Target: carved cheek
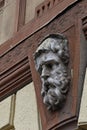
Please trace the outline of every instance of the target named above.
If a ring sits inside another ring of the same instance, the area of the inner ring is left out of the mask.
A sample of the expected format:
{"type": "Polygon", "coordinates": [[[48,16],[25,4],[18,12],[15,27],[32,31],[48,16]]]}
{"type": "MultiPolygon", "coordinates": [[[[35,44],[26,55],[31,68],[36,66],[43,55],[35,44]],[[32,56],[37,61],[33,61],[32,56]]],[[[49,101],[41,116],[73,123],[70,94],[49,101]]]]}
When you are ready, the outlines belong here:
{"type": "Polygon", "coordinates": [[[56,72],[59,70],[59,66],[53,65],[53,67],[50,72],[51,72],[52,76],[54,73],[56,76],[56,72]]]}

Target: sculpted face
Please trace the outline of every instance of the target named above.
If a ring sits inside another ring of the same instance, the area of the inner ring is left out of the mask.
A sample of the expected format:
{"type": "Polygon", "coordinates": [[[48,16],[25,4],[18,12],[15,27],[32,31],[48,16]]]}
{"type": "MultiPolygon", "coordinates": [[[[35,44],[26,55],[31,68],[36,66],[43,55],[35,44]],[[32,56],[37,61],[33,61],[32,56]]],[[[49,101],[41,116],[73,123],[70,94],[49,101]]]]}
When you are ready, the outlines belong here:
{"type": "MultiPolygon", "coordinates": [[[[56,51],[52,51],[50,48],[48,51],[47,46],[44,51],[40,51],[38,57],[37,55],[35,60],[36,62],[36,68],[40,75],[42,83],[42,87],[41,94],[42,95],[44,104],[46,104],[47,108],[47,109],[54,110],[58,109],[59,108],[63,106],[61,105],[63,105],[66,98],[66,93],[67,93],[69,88],[70,78],[68,71],[67,64],[68,64],[68,60],[64,64],[63,60],[63,56],[61,60],[60,53],[62,54],[61,50],[56,51]],[[59,56],[58,54],[59,52],[59,56]]],[[[52,45],[59,41],[53,39],[53,38],[49,40],[50,42],[48,43],[51,44],[52,44],[52,45]]],[[[45,40],[45,42],[48,42],[49,41],[48,40],[45,40]]],[[[40,48],[39,49],[43,49],[42,47],[40,48]]],[[[68,58],[69,58],[67,54],[66,54],[68,58]]],[[[59,45],[58,42],[57,44],[59,45]]],[[[51,48],[51,45],[50,46],[51,48]]]]}

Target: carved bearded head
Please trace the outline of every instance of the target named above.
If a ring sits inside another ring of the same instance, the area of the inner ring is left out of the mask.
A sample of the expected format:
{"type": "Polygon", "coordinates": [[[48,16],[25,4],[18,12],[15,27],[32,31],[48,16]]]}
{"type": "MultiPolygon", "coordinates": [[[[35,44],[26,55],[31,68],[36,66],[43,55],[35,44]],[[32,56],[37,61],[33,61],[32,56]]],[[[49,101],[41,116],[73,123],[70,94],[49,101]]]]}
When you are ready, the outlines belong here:
{"type": "Polygon", "coordinates": [[[66,97],[66,95],[69,89],[70,77],[70,73],[68,65],[69,63],[69,55],[68,42],[66,38],[63,35],[59,34],[52,34],[48,36],[41,42],[40,46],[37,49],[34,56],[36,69],[39,72],[42,83],[41,96],[42,94],[44,104],[46,104],[47,108],[47,109],[51,110],[55,110],[62,107],[65,101],[66,97]]]}

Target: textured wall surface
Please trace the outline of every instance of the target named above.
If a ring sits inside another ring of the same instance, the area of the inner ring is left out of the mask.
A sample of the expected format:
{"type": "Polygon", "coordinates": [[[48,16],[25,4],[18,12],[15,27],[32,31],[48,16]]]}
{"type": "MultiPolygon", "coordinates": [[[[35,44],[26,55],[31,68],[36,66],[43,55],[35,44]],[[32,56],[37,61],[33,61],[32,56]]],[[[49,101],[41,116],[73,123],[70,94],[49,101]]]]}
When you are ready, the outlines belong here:
{"type": "Polygon", "coordinates": [[[78,125],[87,125],[87,70],[86,68],[86,73],[85,77],[84,88],[83,90],[81,103],[80,112],[79,116],[78,125]]]}
{"type": "Polygon", "coordinates": [[[10,38],[11,38],[14,32],[15,17],[16,16],[15,11],[16,13],[16,0],[5,0],[5,3],[3,7],[2,8],[2,12],[0,14],[0,44],[1,44],[10,38]]]}
{"type": "Polygon", "coordinates": [[[0,128],[9,123],[9,119],[10,109],[11,97],[8,98],[4,100],[5,101],[0,102],[0,128]]]}
{"type": "Polygon", "coordinates": [[[3,12],[3,7],[0,7],[0,40],[1,38],[1,30],[2,24],[3,12]]]}
{"type": "Polygon", "coordinates": [[[18,130],[41,130],[41,126],[39,114],[37,108],[36,99],[33,83],[32,83],[28,85],[19,91],[17,92],[16,97],[15,104],[13,103],[12,102],[13,106],[11,106],[11,96],[0,103],[0,128],[1,128],[11,122],[8,121],[13,120],[11,124],[14,125],[15,129],[18,130]],[[10,116],[10,112],[11,114],[12,115],[14,112],[14,116],[13,119],[10,119],[12,116],[10,116]],[[13,108],[13,111],[11,107],[15,107],[15,109],[13,108]]]}
{"type": "MultiPolygon", "coordinates": [[[[31,83],[24,88],[19,91],[18,92],[16,96],[15,114],[14,119],[14,125],[16,129],[17,130],[39,130],[40,124],[39,124],[40,122],[36,103],[36,99],[34,89],[33,83],[31,83]]],[[[0,45],[4,43],[6,41],[13,36],[14,32],[15,19],[16,15],[16,0],[5,0],[4,6],[0,8],[0,45]]],[[[11,97],[8,98],[4,100],[5,101],[0,102],[0,128],[4,126],[9,123],[11,103],[11,97]]],[[[45,0],[36,0],[38,1],[31,0],[27,0],[26,6],[26,10],[25,23],[29,22],[34,16],[35,12],[35,7],[45,0]]]]}
{"type": "Polygon", "coordinates": [[[32,84],[26,86],[26,87],[22,89],[17,93],[16,102],[16,109],[15,114],[14,125],[16,129],[17,130],[39,130],[38,119],[38,114],[37,110],[36,99],[34,90],[33,83],[30,83],[32,84]]]}
{"type": "MultiPolygon", "coordinates": [[[[16,0],[5,0],[5,2],[3,6],[3,7],[0,8],[0,44],[1,44],[13,36],[14,32],[15,23],[16,11],[16,0]]],[[[45,0],[26,0],[26,9],[25,20],[25,24],[29,22],[30,20],[34,18],[35,13],[35,9],[38,5],[44,1],[45,0]]]]}
{"type": "Polygon", "coordinates": [[[26,4],[26,12],[25,19],[25,23],[28,23],[30,20],[34,18],[35,13],[35,9],[38,5],[44,1],[45,0],[25,0],[27,1],[26,4]]]}

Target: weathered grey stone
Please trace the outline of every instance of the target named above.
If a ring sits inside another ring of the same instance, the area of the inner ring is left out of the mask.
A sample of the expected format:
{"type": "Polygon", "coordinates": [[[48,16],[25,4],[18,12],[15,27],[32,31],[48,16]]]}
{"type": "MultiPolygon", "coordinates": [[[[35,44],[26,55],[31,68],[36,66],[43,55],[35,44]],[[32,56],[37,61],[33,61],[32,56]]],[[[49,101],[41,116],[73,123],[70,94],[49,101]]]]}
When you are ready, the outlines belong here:
{"type": "Polygon", "coordinates": [[[68,67],[69,61],[69,55],[68,42],[66,38],[63,35],[59,34],[52,34],[48,36],[41,42],[41,43],[39,47],[37,49],[34,56],[35,62],[35,64],[36,68],[40,75],[42,83],[42,87],[41,94],[42,95],[44,104],[46,104],[47,108],[48,109],[55,110],[62,107],[66,98],[66,95],[69,89],[70,77],[70,71],[68,67]]]}

